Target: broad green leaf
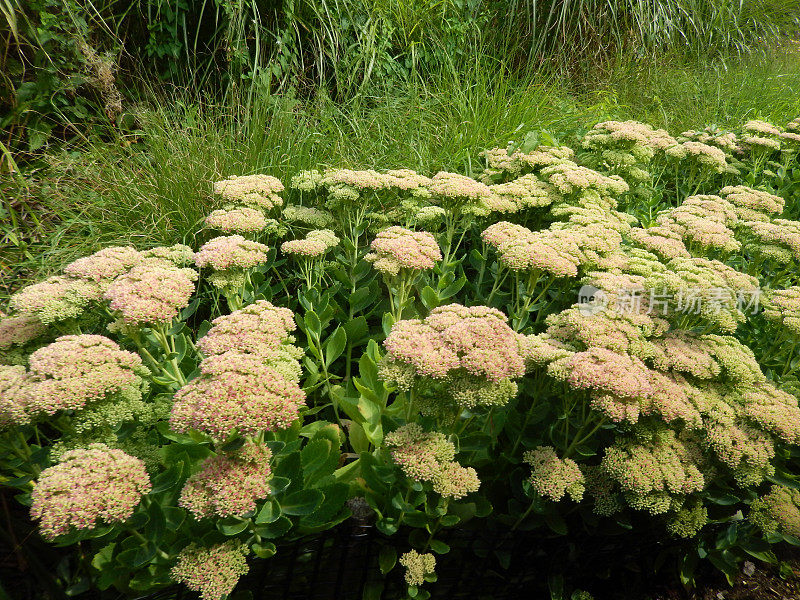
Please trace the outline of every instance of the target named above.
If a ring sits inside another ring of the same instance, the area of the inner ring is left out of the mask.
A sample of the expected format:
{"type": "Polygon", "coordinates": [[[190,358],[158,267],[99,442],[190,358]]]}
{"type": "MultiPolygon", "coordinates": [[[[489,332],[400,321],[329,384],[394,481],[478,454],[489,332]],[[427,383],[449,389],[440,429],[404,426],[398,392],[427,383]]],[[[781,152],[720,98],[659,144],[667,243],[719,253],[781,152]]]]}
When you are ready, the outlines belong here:
{"type": "Polygon", "coordinates": [[[282,513],[289,515],[306,515],[311,513],[318,508],[324,499],[323,493],[316,489],[303,489],[292,493],[283,498],[280,504],[282,513]]]}

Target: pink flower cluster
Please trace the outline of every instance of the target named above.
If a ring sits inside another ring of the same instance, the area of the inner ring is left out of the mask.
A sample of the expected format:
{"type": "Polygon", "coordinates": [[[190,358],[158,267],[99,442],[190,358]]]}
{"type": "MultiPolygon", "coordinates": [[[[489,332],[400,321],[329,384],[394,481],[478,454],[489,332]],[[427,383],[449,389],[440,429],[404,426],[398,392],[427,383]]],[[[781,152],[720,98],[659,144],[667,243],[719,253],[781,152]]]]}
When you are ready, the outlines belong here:
{"type": "Polygon", "coordinates": [[[266,262],[269,248],[262,244],[248,240],[238,235],[216,237],[203,245],[195,255],[195,264],[200,267],[210,267],[216,270],[241,269],[249,269],[266,262]]]}
{"type": "Polygon", "coordinates": [[[194,270],[186,268],[177,268],[168,263],[147,263],[133,268],[113,281],[105,293],[111,309],[118,312],[126,323],[138,326],[160,323],[170,323],[178,314],[181,309],[186,307],[195,290],[194,282],[197,278],[197,274],[194,270]]]}
{"type": "Polygon", "coordinates": [[[520,336],[508,326],[506,316],[498,310],[483,306],[466,307],[458,304],[451,304],[433,309],[425,320],[401,320],[396,323],[384,343],[390,358],[413,366],[418,375],[441,379],[461,369],[470,374],[483,377],[495,383],[506,378],[520,378],[525,372],[524,358],[521,354],[520,336]]]}
{"type": "Polygon", "coordinates": [[[6,316],[0,317],[0,350],[4,350],[9,348],[14,345],[23,345],[43,335],[48,329],[40,320],[29,314],[22,313],[12,316],[6,316]]]}
{"type": "Polygon", "coordinates": [[[658,224],[664,228],[672,231],[689,243],[694,243],[704,248],[712,248],[728,252],[734,252],[740,249],[741,245],[734,237],[734,232],[730,227],[735,226],[737,222],[736,210],[734,205],[718,196],[708,195],[689,196],[679,207],[671,210],[657,219],[658,224]]]}
{"type": "Polygon", "coordinates": [[[256,435],[260,432],[287,428],[297,419],[299,410],[305,401],[305,394],[295,381],[286,380],[285,374],[266,364],[260,356],[227,353],[216,357],[213,363],[213,372],[207,372],[187,384],[176,392],[170,418],[171,429],[182,432],[194,429],[204,432],[216,439],[223,439],[235,430],[244,435],[256,435]]]}
{"type": "Polygon", "coordinates": [[[432,269],[438,261],[442,260],[442,254],[434,236],[426,232],[416,232],[397,226],[393,226],[378,233],[371,245],[373,252],[366,255],[365,260],[372,263],[377,270],[388,275],[397,275],[402,269],[417,270],[423,270],[432,269]]]}
{"type": "Polygon", "coordinates": [[[461,202],[469,202],[491,197],[492,193],[491,189],[485,184],[465,175],[442,171],[434,175],[429,186],[430,191],[436,196],[454,200],[461,202]]]}
{"type": "Polygon", "coordinates": [[[559,459],[554,449],[550,446],[540,446],[524,453],[523,460],[531,466],[531,473],[530,482],[533,489],[540,495],[553,501],[560,501],[567,493],[573,501],[578,502],[582,499],[585,488],[584,477],[576,462],[569,458],[559,459]]]}
{"type": "Polygon", "coordinates": [[[698,447],[688,440],[679,438],[675,432],[662,426],[658,426],[649,430],[642,428],[633,436],[618,438],[616,442],[607,448],[600,467],[622,490],[628,503],[634,508],[656,514],[663,514],[681,504],[686,495],[704,490],[706,481],[698,465],[700,455],[698,447]]]}
{"type": "Polygon", "coordinates": [[[106,284],[118,276],[126,272],[134,266],[141,263],[144,259],[141,252],[132,247],[107,247],[89,256],[78,259],[64,268],[64,273],[70,276],[106,284]]]}
{"type": "Polygon", "coordinates": [[[749,221],[741,224],[745,234],[749,239],[744,248],[755,254],[770,258],[781,264],[789,264],[800,259],[800,222],[783,219],[775,219],[771,222],[757,221],[749,221]]]}
{"type": "Polygon", "coordinates": [[[115,393],[130,387],[138,387],[146,370],[137,354],[123,350],[113,341],[102,336],[85,334],[74,336],[61,336],[52,343],[32,353],[29,358],[30,370],[30,380],[24,390],[24,404],[30,413],[42,413],[51,415],[60,410],[78,410],[90,403],[102,400],[115,393]]]}
{"type": "Polygon", "coordinates": [[[221,600],[228,597],[236,586],[240,577],[248,572],[249,568],[246,561],[247,547],[237,540],[230,540],[221,544],[206,548],[193,543],[182,550],[179,554],[176,563],[171,572],[171,576],[175,581],[185,584],[190,590],[199,592],[202,600],[221,600]]]}
{"type": "Polygon", "coordinates": [[[269,482],[271,475],[270,462],[273,455],[268,447],[250,442],[234,453],[228,454],[219,454],[206,459],[199,470],[188,479],[181,492],[179,505],[193,513],[198,518],[214,516],[226,517],[231,516],[240,516],[255,510],[257,500],[265,497],[270,493],[269,482]]]}
{"type": "Polygon", "coordinates": [[[101,444],[91,444],[88,448],[69,451],[62,456],[61,463],[43,470],[32,492],[31,518],[40,520],[40,531],[45,538],[51,539],[69,532],[71,528],[82,529],[92,529],[98,520],[107,523],[123,522],[129,518],[143,495],[150,493],[151,483],[143,462],[116,449],[111,449],[101,444]]]}
{"type": "Polygon", "coordinates": [[[292,311],[286,308],[278,307],[265,300],[259,300],[249,306],[226,315],[218,317],[212,321],[212,326],[204,336],[197,341],[197,348],[206,356],[218,355],[231,351],[260,355],[274,351],[291,343],[294,339],[290,334],[296,327],[292,311]]]}
{"type": "Polygon", "coordinates": [[[590,348],[585,351],[577,353],[566,359],[563,368],[566,373],[566,381],[575,389],[587,389],[606,394],[629,399],[645,398],[652,394],[652,388],[649,379],[649,372],[645,364],[639,359],[630,355],[617,353],[605,348],[590,348]]]}
{"type": "Polygon", "coordinates": [[[392,449],[392,458],[409,478],[433,484],[433,490],[442,496],[458,499],[478,490],[480,483],[474,469],[470,467],[463,467],[453,460],[455,453],[455,447],[443,434],[436,432],[427,433],[417,423],[410,423],[385,436],[385,444],[392,449]]]}
{"type": "Polygon", "coordinates": [[[543,145],[528,153],[516,150],[512,152],[505,148],[494,148],[480,153],[486,160],[489,168],[484,172],[483,178],[487,179],[496,174],[507,173],[518,177],[523,171],[530,169],[534,170],[564,161],[569,161],[574,158],[574,151],[566,146],[547,146],[543,145]]]}
{"type": "Polygon", "coordinates": [[[24,393],[25,387],[29,380],[25,367],[20,365],[12,366],[0,365],[0,430],[10,425],[21,425],[30,422],[30,417],[25,406],[24,393]]]}

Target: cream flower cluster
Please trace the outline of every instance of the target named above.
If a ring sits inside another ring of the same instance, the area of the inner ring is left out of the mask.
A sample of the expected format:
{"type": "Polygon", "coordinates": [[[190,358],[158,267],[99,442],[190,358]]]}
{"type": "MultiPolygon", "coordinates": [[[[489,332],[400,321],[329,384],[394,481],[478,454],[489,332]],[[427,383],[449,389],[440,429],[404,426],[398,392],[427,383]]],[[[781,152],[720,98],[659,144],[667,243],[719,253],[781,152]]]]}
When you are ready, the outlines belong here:
{"type": "Polygon", "coordinates": [[[800,490],[793,489],[779,485],[773,485],[767,494],[752,503],[748,519],[766,533],[775,533],[784,534],[800,538],[800,490]]]}
{"type": "Polygon", "coordinates": [[[0,351],[8,349],[14,346],[22,346],[44,335],[48,329],[46,325],[40,320],[31,314],[23,313],[11,316],[0,316],[0,351]]]}
{"type": "Polygon", "coordinates": [[[193,269],[173,267],[169,262],[161,264],[144,264],[134,267],[128,272],[117,277],[106,290],[105,295],[111,309],[118,312],[126,324],[139,326],[162,323],[170,323],[188,303],[194,293],[197,274],[193,269]]]}
{"type": "Polygon", "coordinates": [[[102,293],[100,286],[93,282],[66,276],[53,276],[42,282],[27,286],[14,294],[10,300],[11,310],[34,317],[42,323],[47,325],[57,322],[81,316],[90,304],[101,299],[102,293]]]}
{"type": "Polygon", "coordinates": [[[682,132],[678,142],[691,141],[699,142],[704,144],[717,147],[726,152],[731,153],[739,150],[738,138],[735,133],[727,131],[723,131],[711,126],[708,126],[702,130],[689,130],[682,132]]]}
{"type": "Polygon", "coordinates": [[[629,186],[622,177],[615,175],[607,176],[590,168],[581,166],[571,161],[566,161],[546,167],[541,170],[541,176],[563,194],[573,194],[591,190],[603,195],[614,196],[622,194],[629,191],[629,186]]]}
{"type": "Polygon", "coordinates": [[[385,275],[394,276],[403,270],[418,271],[432,269],[438,261],[442,260],[441,250],[434,236],[426,232],[417,232],[397,226],[393,226],[378,233],[376,237],[371,244],[372,252],[365,255],[365,260],[372,263],[374,268],[385,275]]]}
{"type": "Polygon", "coordinates": [[[26,408],[24,396],[24,388],[28,381],[28,377],[25,367],[20,365],[0,365],[0,429],[13,425],[22,425],[30,422],[30,416],[26,408]]]}
{"type": "Polygon", "coordinates": [[[540,495],[553,501],[559,501],[567,494],[574,502],[579,502],[583,497],[585,486],[584,476],[577,464],[571,458],[560,459],[554,449],[550,446],[540,446],[524,453],[523,460],[531,466],[531,475],[529,480],[533,489],[540,495]]]}
{"type": "Polygon", "coordinates": [[[246,560],[248,552],[247,546],[236,540],[230,540],[221,544],[205,548],[195,543],[190,544],[179,553],[176,564],[171,571],[171,578],[177,582],[185,584],[190,590],[199,592],[202,600],[222,600],[230,595],[242,575],[246,574],[249,569],[246,560]]]}
{"type": "Polygon", "coordinates": [[[787,265],[800,260],[800,222],[786,219],[775,219],[771,221],[749,221],[742,223],[741,231],[745,239],[744,250],[749,253],[771,259],[780,264],[787,265]]]}
{"type": "Polygon", "coordinates": [[[455,447],[443,434],[436,432],[426,432],[417,423],[410,423],[386,435],[385,440],[386,447],[392,448],[391,454],[395,463],[399,465],[406,476],[417,481],[432,483],[435,492],[445,497],[458,499],[478,490],[480,483],[474,469],[470,467],[463,467],[453,460],[456,452],[455,447]]]}
{"type": "Polygon", "coordinates": [[[714,249],[729,253],[736,252],[741,248],[741,244],[735,239],[735,234],[731,227],[735,227],[738,221],[734,204],[718,196],[712,195],[696,195],[686,198],[680,206],[670,210],[657,218],[657,222],[660,227],[671,231],[682,238],[687,244],[699,246],[703,249],[714,249]]]}
{"type": "Polygon", "coordinates": [[[795,335],[800,335],[800,286],[795,286],[782,290],[775,290],[770,293],[763,299],[764,315],[767,319],[781,324],[788,330],[795,335]]]}
{"type": "Polygon", "coordinates": [[[211,212],[205,219],[205,224],[207,227],[227,233],[256,233],[265,229],[267,225],[267,220],[263,212],[254,208],[244,207],[226,209],[218,209],[211,212]]]}
{"type": "Polygon", "coordinates": [[[685,496],[703,490],[706,484],[700,461],[701,452],[698,446],[689,439],[679,437],[674,431],[663,426],[654,426],[649,428],[639,427],[632,437],[618,437],[614,444],[606,448],[601,464],[602,471],[614,481],[631,507],[654,514],[663,514],[681,507],[685,496]]]}
{"type": "Polygon", "coordinates": [[[243,176],[231,176],[224,180],[218,181],[213,184],[213,192],[220,196],[223,202],[234,205],[240,205],[253,208],[268,210],[282,205],[283,201],[279,194],[284,190],[284,186],[279,179],[268,175],[260,174],[243,176]]]}
{"type": "Polygon", "coordinates": [[[566,161],[571,161],[574,157],[574,151],[566,146],[550,146],[542,145],[529,152],[524,152],[517,150],[511,151],[505,148],[495,148],[483,151],[480,155],[485,158],[487,166],[480,179],[485,183],[491,183],[494,178],[506,174],[517,177],[533,171],[537,171],[544,167],[566,161]]]}
{"type": "Polygon", "coordinates": [[[42,471],[32,492],[31,518],[40,520],[40,531],[45,538],[51,539],[75,529],[93,529],[98,521],[109,523],[120,523],[128,519],[143,496],[150,492],[151,484],[143,462],[118,450],[109,448],[101,444],[92,444],[88,448],[74,450],[64,454],[60,463],[42,471]]]}
{"type": "Polygon", "coordinates": [[[496,249],[502,264],[513,271],[544,271],[556,277],[575,277],[580,266],[596,264],[618,249],[623,238],[613,227],[605,227],[599,223],[594,223],[584,226],[571,226],[561,227],[556,224],[550,228],[537,231],[532,231],[520,225],[502,221],[489,226],[481,235],[484,242],[496,249]]]}
{"type": "Polygon", "coordinates": [[[291,223],[300,223],[322,229],[330,227],[334,224],[334,219],[332,214],[326,211],[311,207],[299,205],[287,205],[283,210],[282,215],[283,219],[291,223]]]}
{"type": "Polygon", "coordinates": [[[714,173],[725,173],[728,169],[727,157],[724,151],[717,147],[696,141],[687,141],[675,145],[665,150],[665,155],[682,163],[687,163],[702,171],[708,171],[714,173]]]}
{"type": "Polygon", "coordinates": [[[400,556],[398,561],[405,569],[405,581],[410,586],[419,586],[423,584],[425,576],[434,573],[436,561],[434,555],[429,553],[421,554],[413,549],[400,556]]]}
{"type": "Polygon", "coordinates": [[[785,200],[781,197],[767,192],[742,185],[723,187],[718,194],[732,204],[739,220],[744,221],[768,221],[773,216],[781,214],[784,210],[785,200]]]}
{"type": "Polygon", "coordinates": [[[249,442],[234,453],[215,455],[204,460],[199,470],[188,479],[182,490],[178,503],[199,518],[215,516],[223,517],[240,516],[255,510],[257,500],[264,498],[270,493],[269,482],[271,475],[270,462],[273,455],[268,447],[249,442]]]}
{"type": "Polygon", "coordinates": [[[749,120],[743,127],[742,141],[753,151],[767,154],[781,150],[781,143],[780,138],[783,133],[782,129],[765,121],[757,120],[749,120]]]}
{"type": "Polygon", "coordinates": [[[298,361],[300,351],[290,344],[292,340],[288,334],[294,327],[290,311],[275,307],[267,301],[260,301],[255,304],[216,319],[205,337],[198,342],[198,347],[206,356],[200,363],[201,375],[176,392],[170,419],[171,428],[180,432],[195,429],[202,431],[216,439],[223,439],[234,430],[244,435],[255,435],[260,432],[287,428],[297,419],[299,410],[305,401],[305,394],[299,386],[300,368],[298,361]]]}
{"type": "Polygon", "coordinates": [[[302,257],[315,258],[321,256],[334,247],[339,244],[339,238],[330,229],[322,229],[320,230],[311,230],[303,239],[286,241],[281,246],[281,252],[302,257]]]}

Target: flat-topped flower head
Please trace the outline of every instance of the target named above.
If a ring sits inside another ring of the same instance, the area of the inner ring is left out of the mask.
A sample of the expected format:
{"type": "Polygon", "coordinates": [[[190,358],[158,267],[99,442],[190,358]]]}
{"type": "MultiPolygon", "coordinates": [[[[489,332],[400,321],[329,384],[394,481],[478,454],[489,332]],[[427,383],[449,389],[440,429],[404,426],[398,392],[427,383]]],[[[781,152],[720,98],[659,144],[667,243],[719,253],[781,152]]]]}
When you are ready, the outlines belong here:
{"type": "Polygon", "coordinates": [[[0,365],[0,430],[11,425],[22,425],[27,423],[31,420],[27,410],[24,391],[26,386],[29,381],[29,377],[24,367],[19,365],[14,366],[0,365]]]}
{"type": "Polygon", "coordinates": [[[451,461],[455,455],[455,447],[452,442],[448,441],[444,434],[437,432],[425,432],[419,424],[409,423],[386,435],[385,444],[392,449],[392,456],[395,463],[399,465],[405,474],[410,478],[420,481],[432,481],[440,470],[442,464],[451,461]]]}
{"type": "Polygon", "coordinates": [[[432,575],[435,571],[436,560],[434,555],[429,553],[421,554],[413,549],[401,555],[398,561],[405,569],[405,581],[410,586],[420,586],[424,584],[426,575],[432,575]]]}
{"type": "Polygon", "coordinates": [[[281,252],[302,257],[306,257],[313,258],[321,256],[334,247],[339,244],[339,239],[332,230],[326,229],[313,230],[308,233],[304,239],[286,241],[281,246],[281,252]]]}
{"type": "Polygon", "coordinates": [[[430,191],[436,196],[457,201],[463,203],[471,201],[475,201],[490,197],[492,193],[491,189],[485,184],[467,176],[455,173],[441,171],[434,175],[429,186],[430,191]]]}
{"type": "Polygon", "coordinates": [[[800,260],[800,222],[786,219],[775,219],[770,222],[758,221],[751,221],[742,223],[742,230],[747,239],[744,247],[747,251],[770,258],[781,264],[790,264],[794,261],[800,260]]]}
{"type": "Polygon", "coordinates": [[[189,478],[183,488],[178,502],[180,506],[192,512],[196,518],[240,516],[255,510],[257,500],[267,497],[270,493],[269,482],[271,475],[270,461],[273,455],[268,447],[249,442],[232,454],[220,454],[205,459],[199,470],[189,478]]]}
{"type": "Polygon", "coordinates": [[[443,496],[457,499],[477,490],[480,484],[474,469],[463,467],[453,460],[455,453],[455,446],[440,432],[425,432],[417,423],[410,423],[386,435],[385,444],[392,449],[392,459],[402,470],[407,477],[419,481],[432,483],[434,491],[443,496]]]}
{"type": "Polygon", "coordinates": [[[11,296],[10,306],[14,311],[31,315],[46,325],[57,322],[81,316],[85,311],[91,302],[98,301],[102,296],[102,289],[96,282],[65,276],[53,276],[42,282],[26,286],[11,296]]]}
{"type": "Polygon", "coordinates": [[[293,312],[286,308],[278,307],[265,300],[259,300],[254,303],[227,315],[218,317],[212,321],[212,326],[204,336],[198,340],[197,347],[206,357],[225,353],[229,351],[235,351],[239,353],[262,354],[271,352],[283,347],[288,347],[295,339],[289,334],[296,328],[293,312]]]}
{"type": "Polygon", "coordinates": [[[396,322],[384,343],[391,359],[413,366],[419,375],[440,379],[447,377],[450,372],[462,369],[468,373],[496,382],[506,378],[521,377],[525,371],[524,359],[521,354],[520,336],[508,326],[506,316],[498,310],[483,306],[465,307],[458,304],[451,304],[433,309],[425,320],[403,320],[396,322]]]}
{"type": "Polygon", "coordinates": [[[699,167],[707,169],[712,172],[721,173],[725,172],[728,168],[726,155],[724,151],[717,147],[706,144],[696,141],[686,141],[666,149],[665,152],[666,156],[682,162],[686,161],[694,163],[699,167]]]}
{"type": "Polygon", "coordinates": [[[767,494],[753,502],[747,518],[767,534],[774,533],[800,537],[800,490],[794,489],[780,485],[773,485],[767,494]]]}
{"type": "Polygon", "coordinates": [[[236,205],[241,205],[268,210],[282,205],[283,201],[279,194],[285,189],[280,180],[272,176],[260,174],[243,176],[231,176],[227,179],[215,182],[213,186],[214,193],[220,196],[224,202],[236,205]]]}
{"type": "Polygon", "coordinates": [[[577,353],[564,360],[564,365],[559,367],[557,372],[565,371],[567,384],[577,389],[586,389],[630,399],[645,398],[652,394],[648,369],[640,359],[626,354],[620,354],[604,348],[592,347],[585,351],[577,353]]]}
{"type": "Polygon", "coordinates": [[[230,236],[222,236],[214,238],[202,246],[195,256],[195,264],[200,267],[210,267],[216,270],[241,269],[249,269],[266,262],[269,249],[266,245],[247,240],[238,234],[230,236]]]}
{"type": "Polygon", "coordinates": [[[585,479],[576,462],[568,458],[560,459],[554,449],[550,446],[540,446],[524,453],[523,460],[531,466],[531,475],[529,480],[533,489],[540,495],[553,501],[558,501],[568,494],[573,501],[578,502],[582,499],[585,488],[585,479]]]}
{"type": "Polygon", "coordinates": [[[667,260],[678,257],[683,257],[688,258],[690,254],[685,245],[681,234],[666,226],[656,226],[648,228],[632,228],[629,233],[631,240],[642,248],[650,251],[667,260]]]}
{"type": "MultiPolygon", "coordinates": [[[[584,136],[583,146],[587,148],[596,149],[618,144],[625,144],[629,146],[637,146],[649,149],[653,153],[658,150],[664,150],[674,145],[676,141],[666,130],[654,128],[647,124],[633,120],[621,121],[610,120],[598,123],[584,136]]],[[[641,160],[647,155],[637,157],[641,160]]]]}
{"type": "Polygon", "coordinates": [[[614,444],[606,448],[601,464],[602,471],[620,487],[628,504],[636,510],[643,510],[653,514],[663,514],[682,505],[685,496],[702,490],[705,486],[705,479],[698,465],[699,450],[691,441],[679,437],[674,431],[663,426],[655,426],[651,429],[640,427],[634,436],[617,438],[614,444]]]}
{"type": "Polygon", "coordinates": [[[317,228],[328,228],[334,224],[334,218],[332,214],[327,211],[321,210],[316,208],[299,205],[286,205],[282,212],[282,218],[291,223],[300,223],[317,228]]]}
{"type": "Polygon", "coordinates": [[[142,256],[145,260],[145,262],[150,263],[158,261],[164,261],[178,267],[184,267],[194,262],[194,252],[189,246],[182,244],[175,244],[171,246],[158,246],[141,252],[142,256]]]}
{"type": "Polygon", "coordinates": [[[196,273],[193,269],[175,267],[168,263],[149,263],[134,267],[127,273],[120,276],[113,281],[105,293],[111,309],[119,313],[126,324],[138,326],[169,323],[178,315],[179,311],[187,306],[195,290],[196,273]]]}
{"type": "Polygon", "coordinates": [[[202,600],[222,600],[230,595],[242,575],[246,574],[249,569],[246,559],[248,548],[238,540],[230,540],[221,544],[209,547],[204,547],[194,543],[190,544],[178,554],[177,561],[170,574],[174,581],[185,584],[192,591],[199,592],[202,600]]]}
{"type": "Polygon", "coordinates": [[[170,419],[170,425],[175,431],[182,432],[194,429],[204,432],[216,439],[224,439],[235,430],[244,435],[255,435],[261,432],[288,428],[298,417],[298,412],[305,402],[305,394],[296,381],[288,381],[283,374],[266,364],[258,357],[231,353],[226,369],[226,361],[219,361],[213,364],[213,373],[208,373],[189,382],[176,393],[170,419]]]}
{"type": "Polygon", "coordinates": [[[791,394],[778,388],[768,380],[748,386],[741,386],[737,389],[743,413],[761,428],[771,433],[788,444],[796,445],[800,444],[800,411],[797,398],[791,394]]]}
{"type": "Polygon", "coordinates": [[[689,130],[682,132],[678,141],[682,142],[687,141],[696,141],[708,145],[715,146],[726,152],[734,152],[739,149],[738,138],[734,132],[720,130],[712,126],[708,126],[702,130],[689,130]]]}
{"type": "Polygon", "coordinates": [[[376,237],[371,244],[372,252],[366,255],[365,259],[372,264],[379,271],[388,275],[396,275],[403,269],[418,271],[432,269],[438,261],[442,260],[442,254],[434,236],[426,232],[417,232],[397,226],[393,226],[378,233],[376,237]]]}
{"type": "Polygon", "coordinates": [[[749,133],[767,136],[778,136],[783,131],[778,127],[765,121],[759,120],[748,120],[743,127],[743,130],[749,133]]]}
{"type": "Polygon", "coordinates": [[[254,233],[259,232],[265,229],[267,225],[266,218],[261,210],[245,207],[239,207],[235,208],[214,210],[205,219],[205,225],[209,228],[221,231],[227,233],[254,233]]]}
{"type": "Polygon", "coordinates": [[[22,313],[11,316],[4,316],[0,317],[0,350],[5,350],[15,345],[20,346],[24,345],[31,341],[40,337],[46,333],[48,329],[39,319],[28,313],[22,313]]]}
{"type": "Polygon", "coordinates": [[[743,221],[769,220],[770,216],[778,215],[784,211],[785,200],[781,197],[768,192],[741,185],[723,187],[718,194],[734,205],[737,217],[743,221]]]}
{"type": "Polygon", "coordinates": [[[787,289],[770,291],[763,299],[764,316],[771,321],[782,324],[788,330],[795,335],[800,336],[800,286],[793,286],[787,289]]]}
{"type": "Polygon", "coordinates": [[[102,400],[113,394],[141,384],[141,376],[147,372],[138,354],[122,350],[113,340],[97,335],[84,334],[58,337],[56,341],[32,353],[29,358],[31,381],[26,388],[26,402],[29,410],[33,413],[39,412],[51,415],[60,410],[78,410],[90,403],[102,400]]]}
{"type": "Polygon", "coordinates": [[[508,182],[490,185],[490,189],[498,201],[487,201],[498,212],[514,213],[528,208],[543,207],[548,206],[560,200],[560,196],[552,185],[541,180],[533,174],[527,174],[508,182]]]}
{"type": "Polygon", "coordinates": [[[541,172],[542,177],[550,183],[560,192],[566,194],[580,193],[586,190],[593,190],[601,194],[615,196],[629,191],[629,186],[622,178],[616,175],[607,176],[587,167],[580,166],[572,162],[562,162],[544,168],[541,172]]]}
{"type": "Polygon", "coordinates": [[[107,285],[111,280],[124,273],[134,266],[141,263],[144,259],[142,253],[132,247],[109,247],[99,250],[93,254],[75,261],[64,268],[64,273],[70,276],[85,279],[107,285]]]}
{"type": "Polygon", "coordinates": [[[543,167],[566,161],[571,161],[574,157],[574,151],[566,146],[550,146],[542,145],[529,152],[524,152],[517,150],[512,152],[506,148],[495,148],[483,151],[481,155],[486,159],[488,168],[484,172],[482,178],[487,183],[496,175],[506,173],[514,176],[518,176],[529,170],[536,171],[543,167]]]}
{"type": "Polygon", "coordinates": [[[74,529],[93,529],[99,521],[105,523],[121,523],[128,519],[144,495],[151,491],[151,483],[143,462],[116,449],[112,449],[102,444],[91,444],[88,448],[69,451],[62,456],[61,462],[42,471],[32,493],[31,517],[40,521],[39,526],[43,537],[51,540],[74,529]]]}
{"type": "Polygon", "coordinates": [[[501,262],[508,268],[515,271],[528,271],[536,269],[546,271],[556,277],[577,276],[580,262],[580,252],[575,234],[563,230],[555,230],[532,231],[522,226],[505,222],[498,222],[488,227],[482,234],[482,238],[487,244],[496,248],[501,262]]]}

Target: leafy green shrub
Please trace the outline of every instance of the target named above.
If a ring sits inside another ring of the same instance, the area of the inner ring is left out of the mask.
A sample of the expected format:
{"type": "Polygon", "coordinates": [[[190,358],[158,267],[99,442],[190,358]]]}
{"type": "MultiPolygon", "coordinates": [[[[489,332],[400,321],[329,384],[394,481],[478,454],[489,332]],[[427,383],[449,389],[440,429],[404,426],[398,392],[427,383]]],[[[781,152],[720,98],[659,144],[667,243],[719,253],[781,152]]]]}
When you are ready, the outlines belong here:
{"type": "Polygon", "coordinates": [[[800,421],[797,336],[797,263],[800,258],[800,224],[781,215],[796,209],[798,122],[781,127],[752,119],[738,131],[701,128],[675,136],[636,121],[598,123],[570,148],[545,133],[483,152],[484,168],[475,174],[333,169],[300,171],[285,184],[268,174],[229,176],[204,192],[216,205],[202,222],[196,251],[184,245],[151,248],[109,247],[67,265],[60,274],[15,292],[0,325],[0,411],[3,484],[16,489],[46,538],[66,547],[81,543],[84,579],[75,585],[142,593],[179,581],[215,600],[231,592],[251,557],[270,558],[284,542],[332,528],[349,516],[348,499],[364,499],[378,528],[385,536],[402,536],[400,556],[388,546],[380,561],[383,573],[402,565],[410,597],[423,598],[449,548],[440,533],[483,520],[506,535],[537,528],[544,534],[569,535],[574,528],[624,530],[643,514],[667,536],[694,540],[680,567],[686,582],[702,557],[732,577],[744,556],[773,561],[772,543],[800,543],[796,535],[800,421]]]}

